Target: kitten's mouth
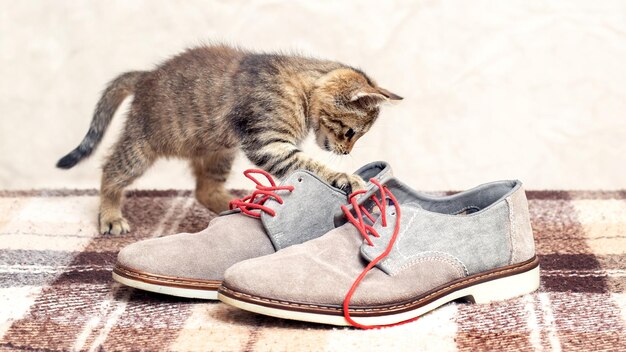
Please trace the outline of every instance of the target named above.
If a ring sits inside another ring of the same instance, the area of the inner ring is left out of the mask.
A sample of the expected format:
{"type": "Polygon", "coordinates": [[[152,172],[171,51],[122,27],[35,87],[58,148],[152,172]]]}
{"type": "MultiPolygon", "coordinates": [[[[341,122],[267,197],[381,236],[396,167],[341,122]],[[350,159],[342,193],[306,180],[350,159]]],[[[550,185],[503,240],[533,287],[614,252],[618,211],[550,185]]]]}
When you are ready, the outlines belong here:
{"type": "Polygon", "coordinates": [[[337,155],[345,155],[349,154],[349,152],[335,146],[331,145],[330,141],[326,136],[321,146],[325,151],[328,151],[333,153],[337,155]]]}
{"type": "Polygon", "coordinates": [[[329,151],[336,152],[332,149],[334,148],[331,148],[330,143],[328,138],[325,138],[324,141],[323,146],[326,151],[329,151]]]}
{"type": "Polygon", "coordinates": [[[335,149],[336,148],[332,148],[330,151],[335,154],[338,155],[347,155],[351,152],[348,151],[335,149]]]}

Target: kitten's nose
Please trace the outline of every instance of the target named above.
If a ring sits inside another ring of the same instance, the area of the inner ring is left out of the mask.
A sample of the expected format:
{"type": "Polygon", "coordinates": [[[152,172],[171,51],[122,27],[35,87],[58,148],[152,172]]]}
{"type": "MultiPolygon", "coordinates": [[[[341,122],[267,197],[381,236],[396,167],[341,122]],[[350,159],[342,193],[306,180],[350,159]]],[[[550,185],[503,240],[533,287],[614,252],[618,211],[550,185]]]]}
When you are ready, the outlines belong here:
{"type": "Polygon", "coordinates": [[[345,155],[349,154],[349,151],[344,151],[343,154],[345,155]]]}

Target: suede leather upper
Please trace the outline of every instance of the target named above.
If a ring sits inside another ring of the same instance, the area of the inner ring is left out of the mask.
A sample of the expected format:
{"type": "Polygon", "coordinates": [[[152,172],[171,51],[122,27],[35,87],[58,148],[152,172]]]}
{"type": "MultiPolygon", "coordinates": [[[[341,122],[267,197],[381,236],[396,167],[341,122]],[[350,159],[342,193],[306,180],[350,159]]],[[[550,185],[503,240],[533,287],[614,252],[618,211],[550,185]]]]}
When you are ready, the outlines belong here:
{"type": "Polygon", "coordinates": [[[221,280],[226,269],[236,263],[243,260],[273,253],[275,251],[259,220],[239,213],[214,218],[205,230],[193,234],[185,233],[140,241],[125,247],[119,252],[117,262],[126,267],[153,274],[193,279],[210,280],[221,280]]]}
{"type": "MultiPolygon", "coordinates": [[[[294,186],[294,192],[281,191],[279,195],[284,199],[283,205],[274,199],[268,200],[265,205],[276,212],[276,216],[271,216],[265,213],[261,215],[262,222],[276,250],[281,249],[316,238],[335,228],[334,216],[340,212],[340,206],[347,203],[347,194],[343,191],[333,187],[320,179],[317,175],[305,170],[298,170],[289,175],[280,184],[294,186]]],[[[372,187],[371,178],[381,180],[392,176],[391,166],[384,162],[371,162],[354,172],[365,180],[367,189],[372,187]]]]}
{"type": "MultiPolygon", "coordinates": [[[[477,213],[465,215],[453,215],[430,212],[409,204],[402,207],[402,217],[400,235],[391,252],[385,259],[377,264],[381,269],[390,274],[395,274],[411,263],[422,258],[436,256],[444,256],[463,265],[466,275],[475,274],[496,267],[508,265],[510,261],[511,243],[508,235],[509,229],[508,218],[509,210],[506,202],[501,202],[481,213],[477,213]]],[[[372,238],[373,247],[366,243],[361,246],[361,251],[365,258],[371,260],[379,255],[385,248],[393,232],[393,226],[382,227],[378,222],[374,227],[381,236],[372,238]]],[[[388,221],[395,221],[394,215],[395,209],[391,206],[388,210],[388,221]]]]}
{"type": "MultiPolygon", "coordinates": [[[[233,266],[226,271],[224,284],[230,288],[245,293],[280,300],[313,304],[340,305],[353,282],[368,262],[358,253],[363,238],[352,224],[345,224],[321,237],[300,245],[296,245],[271,255],[243,261],[233,266]]],[[[352,299],[353,306],[372,305],[404,301],[424,292],[431,288],[464,276],[463,267],[454,262],[432,258],[423,262],[413,270],[407,270],[394,277],[389,275],[375,267],[366,277],[352,299]]]]}
{"type": "MultiPolygon", "coordinates": [[[[124,248],[119,252],[117,263],[129,269],[147,273],[187,279],[214,280],[222,280],[225,270],[232,265],[243,260],[273,253],[278,250],[316,238],[335,228],[333,216],[347,200],[347,196],[344,192],[329,185],[310,172],[299,170],[287,177],[281,184],[294,186],[293,192],[285,191],[277,191],[283,199],[283,204],[270,199],[264,204],[277,212],[273,218],[263,212],[260,219],[246,215],[238,211],[229,211],[212,220],[206,230],[193,234],[185,233],[140,241],[124,248]]],[[[382,178],[391,174],[391,168],[385,162],[376,162],[365,165],[355,173],[367,179],[373,177],[382,178]]]]}
{"type": "MultiPolygon", "coordinates": [[[[355,307],[398,303],[460,278],[531,259],[534,254],[534,240],[528,217],[528,206],[520,181],[492,182],[452,196],[438,197],[417,193],[396,179],[388,178],[384,183],[398,200],[401,212],[400,229],[396,242],[389,255],[367,274],[352,297],[351,305],[355,307]]],[[[274,254],[238,263],[227,270],[223,286],[251,295],[272,299],[317,305],[340,306],[351,285],[370,261],[385,250],[395,227],[397,209],[390,205],[386,208],[387,226],[381,226],[380,216],[373,225],[380,237],[370,236],[373,246],[366,242],[353,224],[347,223],[314,240],[294,246],[274,254]]],[[[368,195],[361,197],[359,201],[367,207],[368,195]]]]}
{"type": "Polygon", "coordinates": [[[278,192],[284,201],[282,205],[274,199],[268,200],[264,205],[275,211],[275,217],[265,213],[261,213],[261,219],[266,231],[276,250],[281,249],[316,238],[334,228],[333,215],[340,206],[346,203],[347,197],[346,193],[320,180],[316,175],[304,170],[299,170],[288,176],[280,185],[293,185],[294,192],[284,191],[278,192]]]}

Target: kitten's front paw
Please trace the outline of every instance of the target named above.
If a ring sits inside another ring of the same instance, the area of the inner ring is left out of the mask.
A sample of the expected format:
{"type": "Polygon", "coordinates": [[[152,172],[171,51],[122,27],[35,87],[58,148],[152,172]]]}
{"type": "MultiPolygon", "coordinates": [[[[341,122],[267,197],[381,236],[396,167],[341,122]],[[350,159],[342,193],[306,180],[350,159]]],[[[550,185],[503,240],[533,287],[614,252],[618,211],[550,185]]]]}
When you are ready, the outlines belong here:
{"type": "Polygon", "coordinates": [[[365,182],[360,176],[352,174],[340,173],[335,176],[335,178],[330,182],[333,186],[343,190],[348,194],[350,194],[355,191],[365,188],[365,182]]]}
{"type": "Polygon", "coordinates": [[[228,205],[233,196],[229,193],[223,190],[215,191],[216,190],[212,190],[205,192],[197,192],[196,195],[197,200],[203,205],[210,210],[218,214],[229,209],[228,205]]]}
{"type": "Polygon", "coordinates": [[[127,220],[122,217],[107,217],[100,214],[99,224],[100,222],[100,234],[106,234],[117,235],[124,234],[130,232],[130,227],[127,220]]]}

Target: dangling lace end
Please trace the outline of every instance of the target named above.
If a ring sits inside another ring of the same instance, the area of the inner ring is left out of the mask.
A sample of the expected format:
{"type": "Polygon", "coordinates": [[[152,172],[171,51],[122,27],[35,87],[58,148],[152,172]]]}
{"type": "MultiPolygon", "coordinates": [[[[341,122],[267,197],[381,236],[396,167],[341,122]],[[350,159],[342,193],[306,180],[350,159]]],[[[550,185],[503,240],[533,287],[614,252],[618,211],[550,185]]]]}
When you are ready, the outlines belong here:
{"type": "MultiPolygon", "coordinates": [[[[343,302],[343,314],[345,319],[353,326],[363,329],[374,329],[399,325],[413,321],[419,318],[414,318],[398,323],[387,325],[365,325],[357,322],[351,317],[349,307],[351,299],[361,282],[372,268],[379,262],[389,255],[394,245],[400,230],[401,211],[397,200],[393,194],[384,186],[380,184],[376,179],[369,180],[377,186],[380,192],[380,200],[373,194],[372,199],[381,211],[381,223],[385,228],[387,225],[386,213],[387,197],[391,201],[396,211],[396,216],[394,230],[392,235],[384,251],[367,265],[353,283],[346,295],[343,302]]],[[[351,203],[357,216],[353,216],[347,207],[341,206],[346,218],[358,229],[369,245],[374,246],[369,237],[372,236],[379,237],[379,234],[370,226],[363,222],[362,212],[369,214],[363,206],[359,206],[354,198],[350,197],[351,203]]]]}

